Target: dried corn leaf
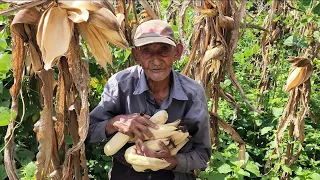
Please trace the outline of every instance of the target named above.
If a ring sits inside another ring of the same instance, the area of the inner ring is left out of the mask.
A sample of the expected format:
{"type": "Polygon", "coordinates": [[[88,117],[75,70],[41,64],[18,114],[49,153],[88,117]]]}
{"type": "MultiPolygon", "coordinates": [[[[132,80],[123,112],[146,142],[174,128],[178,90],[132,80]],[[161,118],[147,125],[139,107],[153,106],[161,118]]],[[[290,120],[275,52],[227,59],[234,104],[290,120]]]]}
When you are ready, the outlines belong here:
{"type": "Polygon", "coordinates": [[[34,1],[20,5],[10,8],[8,8],[8,9],[1,12],[0,11],[0,16],[4,16],[8,15],[13,12],[25,9],[32,8],[41,4],[45,3],[48,0],[34,0],[34,1]]]}
{"type": "Polygon", "coordinates": [[[60,6],[61,7],[66,9],[69,8],[76,8],[80,9],[83,8],[87,10],[93,11],[97,11],[101,8],[100,1],[101,0],[60,0],[57,2],[61,3],[60,6]]]}
{"type": "Polygon", "coordinates": [[[42,69],[43,67],[41,60],[41,58],[33,43],[29,43],[29,49],[32,63],[32,67],[35,72],[36,72],[42,69]]]}
{"type": "Polygon", "coordinates": [[[81,100],[81,107],[80,112],[81,113],[77,114],[78,119],[78,128],[79,142],[66,152],[66,156],[71,157],[69,156],[80,149],[80,153],[81,165],[84,171],[84,179],[89,179],[88,174],[88,170],[86,165],[85,152],[84,142],[86,138],[88,132],[89,124],[89,109],[88,96],[90,84],[90,80],[89,67],[88,63],[84,61],[81,61],[79,40],[77,33],[74,37],[71,42],[70,48],[67,55],[68,59],[69,69],[72,76],[73,81],[78,92],[81,100]]]}
{"type": "Polygon", "coordinates": [[[116,14],[116,17],[119,24],[121,27],[121,25],[124,21],[125,17],[124,14],[120,13],[116,14]]]}
{"type": "Polygon", "coordinates": [[[10,180],[11,179],[19,179],[17,173],[14,157],[14,128],[15,124],[16,116],[18,113],[18,104],[19,100],[18,96],[20,91],[22,79],[23,66],[23,62],[25,55],[25,51],[23,39],[18,35],[13,32],[13,28],[11,28],[11,33],[13,42],[12,45],[12,67],[13,71],[14,83],[10,90],[11,98],[12,96],[11,110],[15,112],[16,115],[12,118],[9,125],[8,126],[6,134],[4,140],[7,145],[5,148],[4,153],[4,162],[7,174],[10,180]]]}
{"type": "Polygon", "coordinates": [[[294,66],[299,67],[305,67],[309,65],[310,63],[311,65],[311,63],[310,59],[306,58],[305,58],[303,59],[302,59],[298,61],[293,63],[294,66]]]}
{"type": "Polygon", "coordinates": [[[225,54],[225,47],[223,45],[219,45],[211,49],[208,49],[205,53],[204,57],[203,58],[204,63],[205,63],[209,60],[211,59],[216,60],[222,60],[224,58],[225,54]]]}
{"type": "Polygon", "coordinates": [[[109,49],[105,36],[93,25],[84,22],[79,24],[78,25],[80,32],[85,41],[87,42],[97,62],[98,63],[107,71],[106,67],[106,63],[112,64],[112,55],[109,49]]]}
{"type": "Polygon", "coordinates": [[[16,24],[20,23],[25,24],[31,24],[35,25],[38,24],[41,16],[40,17],[40,13],[36,8],[32,7],[34,8],[24,9],[22,10],[17,13],[14,18],[12,22],[13,25],[16,24]]]}
{"type": "Polygon", "coordinates": [[[287,82],[285,90],[287,92],[303,83],[304,80],[306,76],[306,69],[308,68],[304,67],[298,67],[294,68],[294,69],[289,76],[287,80],[287,82]]]}
{"type": "Polygon", "coordinates": [[[61,57],[58,63],[59,74],[58,79],[58,86],[56,94],[56,117],[57,119],[55,123],[55,130],[58,148],[59,150],[62,145],[64,141],[64,134],[65,124],[66,116],[65,118],[67,104],[66,106],[66,96],[69,89],[67,89],[65,85],[68,83],[70,84],[72,82],[68,82],[65,80],[71,80],[69,79],[65,79],[66,76],[70,76],[68,68],[67,60],[65,57],[61,57]]]}
{"type": "Polygon", "coordinates": [[[53,122],[52,118],[53,102],[53,91],[55,86],[54,73],[52,69],[47,70],[41,70],[38,74],[43,84],[41,91],[43,95],[44,99],[44,107],[40,114],[40,119],[36,122],[34,126],[34,130],[37,136],[37,140],[39,143],[36,163],[37,167],[36,178],[40,180],[46,179],[49,169],[52,154],[53,146],[52,148],[53,141],[52,136],[53,138],[53,122]]]}
{"type": "Polygon", "coordinates": [[[220,15],[219,14],[218,19],[219,25],[223,28],[227,29],[228,30],[233,30],[235,28],[234,19],[232,17],[220,15]]]}
{"type": "Polygon", "coordinates": [[[109,9],[105,8],[101,8],[99,11],[90,13],[90,16],[88,21],[89,23],[94,25],[100,28],[104,29],[108,29],[118,31],[120,30],[120,25],[117,19],[117,18],[109,9]]]}
{"type": "Polygon", "coordinates": [[[42,16],[45,16],[43,22],[40,19],[40,23],[44,23],[39,25],[37,41],[41,50],[44,64],[44,69],[48,70],[51,68],[54,62],[55,58],[62,56],[63,54],[67,52],[73,30],[73,23],[68,19],[68,15],[66,10],[58,7],[51,7],[48,12],[43,14],[42,16]]]}
{"type": "Polygon", "coordinates": [[[159,18],[155,13],[150,6],[150,4],[145,0],[139,0],[139,3],[143,6],[146,11],[152,18],[153,19],[159,19],[159,18]]]}
{"type": "Polygon", "coordinates": [[[89,12],[88,10],[84,8],[79,8],[81,9],[68,9],[67,14],[68,12],[68,18],[75,23],[87,22],[89,18],[89,12]]]}

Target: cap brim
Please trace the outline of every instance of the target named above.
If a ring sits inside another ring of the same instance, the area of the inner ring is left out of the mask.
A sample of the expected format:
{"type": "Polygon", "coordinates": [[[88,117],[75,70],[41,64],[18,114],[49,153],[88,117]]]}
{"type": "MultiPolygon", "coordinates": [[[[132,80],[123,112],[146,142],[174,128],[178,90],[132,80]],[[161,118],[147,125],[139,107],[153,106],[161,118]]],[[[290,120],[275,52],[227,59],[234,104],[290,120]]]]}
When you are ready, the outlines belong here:
{"type": "Polygon", "coordinates": [[[143,46],[148,44],[157,43],[164,43],[169,44],[176,47],[176,43],[172,40],[168,38],[162,37],[143,37],[145,38],[136,39],[134,40],[134,44],[136,47],[143,46]]]}

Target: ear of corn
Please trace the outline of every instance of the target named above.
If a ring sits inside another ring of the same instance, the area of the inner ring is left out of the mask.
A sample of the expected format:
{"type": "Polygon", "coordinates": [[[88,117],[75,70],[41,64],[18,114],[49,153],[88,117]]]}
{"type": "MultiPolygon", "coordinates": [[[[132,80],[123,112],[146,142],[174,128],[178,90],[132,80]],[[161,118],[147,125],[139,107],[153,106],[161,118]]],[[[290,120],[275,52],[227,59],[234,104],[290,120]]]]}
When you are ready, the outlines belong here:
{"type": "Polygon", "coordinates": [[[119,132],[112,137],[104,147],[104,153],[108,156],[110,156],[114,154],[119,150],[128,142],[130,138],[129,136],[119,132]]]}
{"type": "Polygon", "coordinates": [[[165,124],[163,125],[170,126],[178,127],[181,121],[180,119],[179,119],[175,121],[170,123],[165,124]]]}
{"type": "Polygon", "coordinates": [[[159,111],[152,116],[149,120],[155,123],[156,124],[161,125],[165,124],[166,120],[167,122],[168,117],[168,113],[164,110],[161,110],[159,111]]]}
{"type": "Polygon", "coordinates": [[[169,138],[164,138],[162,139],[157,139],[146,141],[144,143],[148,148],[152,150],[157,151],[158,151],[162,149],[159,147],[159,142],[162,141],[167,147],[169,144],[169,138]]]}
{"type": "MultiPolygon", "coordinates": [[[[106,155],[110,156],[114,154],[120,150],[130,139],[130,137],[126,135],[119,132],[118,132],[107,142],[104,148],[104,151],[106,155]]],[[[165,123],[167,121],[168,115],[166,111],[164,110],[162,110],[158,112],[151,117],[150,116],[150,121],[160,125],[165,123]]],[[[162,127],[161,129],[163,130],[160,132],[156,131],[157,133],[155,134],[158,134],[164,131],[162,127]]],[[[171,127],[171,128],[173,132],[176,128],[175,127],[171,127]]],[[[153,127],[148,129],[152,129],[153,131],[153,127]]],[[[159,139],[158,137],[157,139],[159,139]]]]}
{"type": "Polygon", "coordinates": [[[176,131],[179,132],[175,134],[170,137],[170,138],[173,142],[175,146],[176,146],[186,139],[188,139],[189,135],[189,133],[187,132],[176,131]]]}
{"type": "Polygon", "coordinates": [[[142,156],[143,155],[138,155],[132,152],[134,146],[132,146],[128,148],[125,153],[125,158],[127,162],[133,165],[146,166],[148,166],[150,169],[155,168],[163,169],[169,166],[170,164],[165,160],[157,158],[142,156]]]}
{"type": "Polygon", "coordinates": [[[287,92],[303,83],[306,75],[306,67],[296,67],[291,73],[288,78],[285,90],[287,92]]]}
{"type": "MultiPolygon", "coordinates": [[[[177,128],[173,126],[159,125],[158,124],[158,129],[149,128],[150,132],[153,134],[155,139],[158,139],[170,137],[171,135],[175,134],[175,132],[177,128]]],[[[146,140],[151,139],[145,135],[145,138],[146,140]]]]}
{"type": "Polygon", "coordinates": [[[177,146],[170,149],[170,154],[174,156],[175,155],[179,152],[178,151],[190,140],[187,138],[182,141],[177,145],[175,145],[177,146]]]}

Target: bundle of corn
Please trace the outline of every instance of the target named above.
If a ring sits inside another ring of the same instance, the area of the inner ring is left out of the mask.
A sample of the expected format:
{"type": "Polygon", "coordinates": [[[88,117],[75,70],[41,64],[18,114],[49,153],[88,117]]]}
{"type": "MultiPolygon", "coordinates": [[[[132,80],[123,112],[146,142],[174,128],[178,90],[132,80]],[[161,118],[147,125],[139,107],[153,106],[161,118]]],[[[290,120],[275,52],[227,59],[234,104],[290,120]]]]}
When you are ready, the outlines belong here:
{"type": "MultiPolygon", "coordinates": [[[[180,120],[165,124],[167,120],[168,116],[167,112],[165,110],[161,110],[152,116],[150,120],[158,125],[159,129],[148,128],[154,136],[154,139],[151,139],[145,135],[145,139],[144,143],[150,150],[157,151],[161,150],[159,144],[161,142],[165,144],[170,150],[171,155],[176,155],[179,150],[188,142],[189,138],[189,133],[183,128],[179,127],[180,120]]],[[[127,162],[133,166],[134,170],[138,172],[142,172],[148,169],[155,171],[166,168],[171,164],[163,159],[156,158],[139,155],[135,153],[136,146],[135,145],[128,148],[125,153],[125,158],[127,162]]],[[[104,150],[105,154],[109,156],[114,154],[120,150],[128,141],[134,141],[136,138],[134,137],[130,140],[130,137],[119,132],[115,134],[105,146],[104,150]]]]}

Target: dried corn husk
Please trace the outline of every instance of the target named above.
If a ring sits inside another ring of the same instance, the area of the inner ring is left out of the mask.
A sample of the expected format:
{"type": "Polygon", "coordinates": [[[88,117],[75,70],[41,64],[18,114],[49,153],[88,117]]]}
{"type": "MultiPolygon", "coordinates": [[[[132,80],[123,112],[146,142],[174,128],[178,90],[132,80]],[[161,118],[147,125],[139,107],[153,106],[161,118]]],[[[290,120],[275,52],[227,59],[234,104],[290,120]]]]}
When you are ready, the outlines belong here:
{"type": "Polygon", "coordinates": [[[117,19],[119,24],[121,25],[122,23],[122,21],[123,23],[125,18],[124,14],[120,13],[118,13],[117,15],[116,13],[116,17],[117,19]]]}
{"type": "Polygon", "coordinates": [[[51,7],[48,11],[43,14],[38,28],[37,38],[37,42],[39,46],[42,53],[44,65],[44,69],[49,70],[52,66],[55,59],[60,56],[67,52],[72,35],[73,29],[73,23],[68,19],[68,15],[66,10],[59,7],[51,7]]]}
{"type": "Polygon", "coordinates": [[[218,19],[219,25],[223,28],[227,29],[228,30],[233,30],[235,26],[234,19],[232,17],[220,15],[219,14],[218,19]]]}
{"type": "Polygon", "coordinates": [[[287,82],[285,90],[287,92],[303,83],[305,79],[307,70],[307,67],[298,67],[294,68],[294,69],[289,76],[287,80],[287,82]]]}
{"type": "Polygon", "coordinates": [[[89,19],[89,11],[87,9],[83,8],[78,9],[74,8],[76,9],[68,9],[68,18],[74,22],[74,23],[78,23],[85,22],[89,19]]]}
{"type": "Polygon", "coordinates": [[[98,29],[97,31],[97,27],[91,24],[85,22],[77,24],[79,28],[81,34],[84,39],[88,44],[98,64],[99,63],[106,71],[106,63],[112,64],[112,55],[109,49],[106,38],[98,29]]]}
{"type": "Polygon", "coordinates": [[[311,63],[310,59],[306,58],[302,59],[301,60],[294,63],[293,64],[294,66],[299,67],[305,67],[311,64],[311,63]]]}
{"type": "Polygon", "coordinates": [[[90,16],[88,21],[89,23],[101,28],[106,29],[114,30],[117,31],[120,29],[120,25],[118,22],[117,18],[111,11],[106,8],[102,8],[98,11],[90,13],[90,16]]]}
{"type": "Polygon", "coordinates": [[[309,58],[303,57],[290,57],[286,60],[290,63],[291,63],[295,64],[301,61],[304,61],[308,59],[309,58]]]}
{"type": "Polygon", "coordinates": [[[129,45],[122,30],[121,30],[116,16],[109,10],[105,8],[102,8],[98,11],[90,14],[90,17],[88,21],[90,25],[94,25],[96,29],[104,35],[104,39],[112,44],[121,48],[128,48],[129,45]]]}
{"type": "Polygon", "coordinates": [[[203,58],[203,62],[206,62],[211,59],[216,60],[220,60],[224,58],[225,54],[225,47],[223,45],[219,45],[211,49],[208,49],[205,53],[204,57],[203,58]]]}
{"type": "Polygon", "coordinates": [[[77,9],[83,8],[87,10],[93,11],[97,11],[102,7],[99,5],[100,1],[98,0],[61,0],[57,2],[61,3],[60,4],[60,7],[65,8],[79,8],[77,9]]]}

